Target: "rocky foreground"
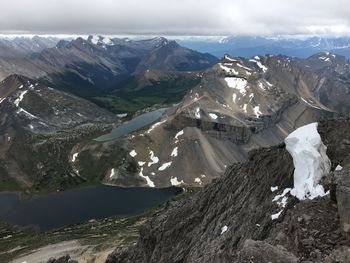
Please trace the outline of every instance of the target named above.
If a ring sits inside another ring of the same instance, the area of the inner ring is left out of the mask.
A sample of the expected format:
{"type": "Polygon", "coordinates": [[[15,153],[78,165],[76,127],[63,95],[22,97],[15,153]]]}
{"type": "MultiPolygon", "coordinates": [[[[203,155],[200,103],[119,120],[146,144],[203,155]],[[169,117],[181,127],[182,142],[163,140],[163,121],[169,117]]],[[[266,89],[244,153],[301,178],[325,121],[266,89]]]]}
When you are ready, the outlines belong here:
{"type": "Polygon", "coordinates": [[[293,161],[284,144],[274,147],[261,149],[251,152],[248,161],[230,166],[223,177],[215,181],[187,199],[174,202],[156,214],[140,228],[140,236],[138,242],[131,247],[117,248],[107,259],[107,263],[126,262],[350,262],[349,219],[349,210],[350,190],[349,186],[350,162],[350,119],[330,120],[320,122],[318,129],[324,144],[328,147],[327,154],[332,163],[331,173],[322,181],[326,191],[330,189],[330,194],[323,197],[301,201],[286,193],[288,188],[293,188],[293,176],[294,168],[293,161]]]}

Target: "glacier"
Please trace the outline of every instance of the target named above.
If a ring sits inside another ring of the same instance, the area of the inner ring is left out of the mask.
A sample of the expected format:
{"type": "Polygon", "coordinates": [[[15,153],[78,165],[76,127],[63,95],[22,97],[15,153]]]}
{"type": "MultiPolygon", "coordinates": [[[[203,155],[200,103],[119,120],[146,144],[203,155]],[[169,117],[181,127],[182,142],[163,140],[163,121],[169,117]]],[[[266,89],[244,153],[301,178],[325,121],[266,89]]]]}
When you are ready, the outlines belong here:
{"type": "Polygon", "coordinates": [[[319,184],[321,178],[329,173],[331,168],[331,163],[326,153],[326,147],[323,143],[317,129],[319,123],[312,123],[298,128],[286,137],[285,142],[287,151],[291,154],[295,168],[294,173],[294,187],[291,191],[291,194],[298,198],[299,200],[310,199],[325,195],[323,186],[319,184]]]}

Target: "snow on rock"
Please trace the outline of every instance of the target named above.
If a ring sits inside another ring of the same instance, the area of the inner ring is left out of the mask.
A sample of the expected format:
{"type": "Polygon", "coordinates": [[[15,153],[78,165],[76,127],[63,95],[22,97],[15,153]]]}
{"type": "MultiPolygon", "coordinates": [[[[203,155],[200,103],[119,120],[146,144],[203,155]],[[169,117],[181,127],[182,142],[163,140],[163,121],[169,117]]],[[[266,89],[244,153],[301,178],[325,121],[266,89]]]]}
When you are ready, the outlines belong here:
{"type": "Polygon", "coordinates": [[[200,114],[200,109],[198,106],[195,111],[195,117],[196,119],[200,119],[201,115],[200,114]]]}
{"type": "Polygon", "coordinates": [[[228,229],[228,227],[226,225],[221,228],[221,232],[220,235],[221,235],[227,231],[228,229]]]}
{"type": "Polygon", "coordinates": [[[340,165],[337,165],[336,169],[335,167],[335,171],[340,171],[344,168],[340,165]]]}
{"type": "Polygon", "coordinates": [[[150,167],[150,166],[159,162],[159,158],[156,156],[155,156],[153,151],[151,150],[149,150],[149,151],[151,162],[148,163],[148,167],[150,167]]]}
{"type": "Polygon", "coordinates": [[[6,98],[6,97],[4,98],[0,98],[0,105],[6,98]]]}
{"type": "Polygon", "coordinates": [[[291,191],[293,189],[289,188],[287,188],[283,190],[282,194],[278,195],[275,196],[272,201],[275,202],[277,202],[278,205],[284,208],[286,207],[288,198],[285,195],[291,191]]]}
{"type": "Polygon", "coordinates": [[[132,157],[135,157],[137,154],[135,150],[133,150],[128,154],[132,157]]]}
{"type": "Polygon", "coordinates": [[[249,105],[245,104],[244,103],[243,110],[243,111],[247,113],[247,106],[249,105]]]}
{"type": "Polygon", "coordinates": [[[172,157],[176,157],[178,154],[178,147],[175,147],[172,152],[171,155],[172,157]]]}
{"type": "Polygon", "coordinates": [[[183,180],[179,181],[178,181],[177,177],[171,177],[170,182],[172,186],[177,186],[185,183],[184,182],[183,180]]]}
{"type": "Polygon", "coordinates": [[[248,60],[255,63],[256,63],[259,68],[265,73],[265,72],[269,69],[265,66],[259,61],[252,59],[248,60]]]}
{"type": "Polygon", "coordinates": [[[200,178],[198,177],[197,176],[194,180],[194,182],[200,184],[198,185],[202,185],[202,182],[200,178]]]}
{"type": "Polygon", "coordinates": [[[230,77],[226,77],[225,80],[227,84],[230,88],[238,89],[241,94],[244,95],[245,95],[246,92],[247,82],[246,80],[242,78],[230,77]]]}
{"type": "Polygon", "coordinates": [[[213,113],[209,113],[210,118],[215,119],[219,118],[218,117],[217,115],[213,113]]]}
{"type": "Polygon", "coordinates": [[[261,116],[262,112],[260,110],[259,106],[255,106],[253,109],[254,114],[259,118],[261,116]]]}
{"type": "Polygon", "coordinates": [[[158,169],[160,171],[162,171],[166,169],[171,166],[172,162],[172,161],[165,163],[161,165],[158,169]]]}
{"type": "Polygon", "coordinates": [[[138,165],[142,167],[146,162],[140,161],[139,160],[138,165]]]}
{"type": "Polygon", "coordinates": [[[24,96],[28,91],[29,90],[24,90],[26,91],[21,92],[18,97],[14,102],[14,104],[17,106],[15,107],[19,107],[20,102],[23,100],[24,96]]]}
{"type": "Polygon", "coordinates": [[[91,42],[95,45],[97,45],[99,41],[99,36],[93,35],[91,39],[91,42]]]}
{"type": "Polygon", "coordinates": [[[139,176],[145,179],[147,183],[148,186],[151,187],[155,187],[155,185],[153,181],[150,181],[152,180],[148,177],[150,176],[144,176],[143,173],[143,167],[141,167],[139,174],[139,176]]]}
{"type": "Polygon", "coordinates": [[[29,118],[34,119],[38,119],[38,117],[30,113],[22,108],[18,108],[20,109],[15,112],[18,114],[23,113],[29,117],[29,118]]]}
{"type": "Polygon", "coordinates": [[[244,69],[248,71],[251,71],[252,69],[244,66],[238,63],[236,65],[239,67],[244,69]]]}
{"type": "Polygon", "coordinates": [[[232,63],[219,63],[220,68],[224,70],[224,71],[228,73],[232,73],[236,75],[240,74],[237,72],[239,71],[237,71],[233,68],[228,67],[228,66],[232,66],[232,63]]]}
{"type": "Polygon", "coordinates": [[[232,99],[235,104],[236,102],[237,95],[234,93],[233,92],[232,99]]]}
{"type": "Polygon", "coordinates": [[[237,60],[230,57],[231,56],[225,55],[224,54],[224,59],[228,60],[232,62],[237,62],[237,60]]]}
{"type": "Polygon", "coordinates": [[[273,192],[277,190],[278,190],[278,186],[273,187],[272,185],[271,187],[271,192],[273,192]]]}
{"type": "Polygon", "coordinates": [[[78,157],[79,153],[77,152],[78,153],[74,153],[72,156],[72,160],[70,161],[75,162],[77,157],[78,157]]]}
{"type": "Polygon", "coordinates": [[[175,141],[176,139],[175,143],[177,143],[179,141],[179,137],[183,135],[184,133],[184,131],[182,130],[178,132],[175,136],[175,141]]]}
{"type": "Polygon", "coordinates": [[[145,133],[149,133],[148,134],[158,126],[164,123],[165,122],[167,121],[165,120],[158,122],[152,125],[151,128],[145,133]]]}
{"type": "Polygon", "coordinates": [[[115,174],[115,170],[116,169],[112,168],[110,174],[110,178],[112,178],[115,174]]]}
{"type": "Polygon", "coordinates": [[[295,130],[295,131],[288,135],[285,141],[287,151],[292,155],[295,169],[294,172],[294,189],[291,190],[291,194],[302,200],[307,199],[312,199],[319,196],[324,196],[325,194],[323,186],[319,185],[319,180],[330,172],[331,164],[326,152],[326,147],[322,142],[321,138],[317,130],[318,123],[311,123],[295,130]]]}
{"type": "Polygon", "coordinates": [[[278,218],[283,211],[282,209],[281,211],[280,211],[277,213],[271,215],[271,219],[274,220],[278,219],[278,218]]]}
{"type": "Polygon", "coordinates": [[[122,118],[127,117],[128,114],[126,113],[121,113],[123,114],[119,114],[115,115],[119,118],[122,118]]]}

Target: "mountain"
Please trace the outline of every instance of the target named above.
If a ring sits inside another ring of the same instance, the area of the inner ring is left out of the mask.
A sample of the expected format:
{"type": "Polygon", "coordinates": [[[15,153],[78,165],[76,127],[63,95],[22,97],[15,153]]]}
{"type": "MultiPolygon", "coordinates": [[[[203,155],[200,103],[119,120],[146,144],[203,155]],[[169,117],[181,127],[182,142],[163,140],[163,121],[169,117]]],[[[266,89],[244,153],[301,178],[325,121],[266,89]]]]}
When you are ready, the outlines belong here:
{"type": "MultiPolygon", "coordinates": [[[[321,67],[323,60],[317,58],[318,63],[313,63],[315,57],[299,59],[282,56],[258,56],[248,59],[231,57],[226,55],[221,61],[200,75],[200,83],[188,92],[180,103],[168,109],[165,115],[157,122],[122,139],[131,142],[132,148],[125,149],[137,164],[138,169],[129,179],[116,176],[109,177],[109,171],[113,168],[118,172],[118,167],[111,166],[105,173],[105,182],[124,186],[128,182],[144,178],[142,185],[161,187],[171,186],[198,187],[205,185],[223,174],[227,166],[233,163],[245,160],[252,149],[280,144],[288,134],[296,128],[308,123],[327,117],[348,113],[350,105],[346,99],[348,95],[348,85],[333,77],[337,69],[346,79],[349,63],[344,57],[334,55],[334,67],[321,67]],[[333,94],[330,90],[339,89],[339,93],[333,94]]],[[[117,140],[103,143],[109,147],[116,146],[121,142],[117,140]]],[[[323,52],[314,56],[324,56],[323,52]]],[[[87,145],[84,150],[91,148],[87,145]]],[[[91,155],[95,151],[90,149],[91,155]]]]}
{"type": "Polygon", "coordinates": [[[53,47],[59,42],[58,38],[52,37],[43,37],[36,36],[32,37],[16,37],[12,39],[6,38],[0,38],[0,57],[24,57],[28,56],[33,53],[39,52],[47,48],[53,47]]]}
{"type": "Polygon", "coordinates": [[[87,97],[95,96],[101,93],[101,91],[113,88],[121,81],[134,74],[140,74],[148,69],[175,70],[179,71],[200,70],[209,67],[217,62],[217,58],[209,54],[204,54],[182,47],[173,41],[169,41],[164,38],[155,38],[143,40],[135,40],[111,38],[99,36],[89,36],[86,40],[80,37],[71,41],[61,40],[55,46],[32,52],[30,56],[22,57],[16,57],[0,56],[0,77],[4,78],[9,75],[14,74],[20,74],[32,78],[39,78],[52,87],[71,92],[80,96],[87,97]]]}
{"type": "Polygon", "coordinates": [[[348,220],[348,211],[343,210],[349,197],[349,193],[346,176],[349,172],[349,155],[350,123],[348,118],[339,120],[326,120],[319,123],[318,131],[321,135],[322,140],[328,148],[327,153],[332,163],[332,171],[325,180],[325,187],[331,186],[327,182],[333,175],[338,179],[331,190],[331,194],[313,199],[299,200],[290,194],[293,184],[294,163],[284,144],[252,151],[247,161],[228,166],[225,175],[198,192],[181,200],[170,202],[140,227],[138,242],[128,247],[119,246],[108,258],[106,262],[110,263],[123,262],[245,262],[258,262],[262,263],[273,262],[349,262],[349,241],[346,237],[348,229],[342,227],[348,220]]]}
{"type": "Polygon", "coordinates": [[[79,172],[72,167],[70,153],[74,144],[92,135],[102,131],[117,121],[114,115],[85,100],[64,92],[53,89],[38,81],[17,75],[11,75],[0,83],[0,172],[0,187],[4,190],[15,190],[24,189],[52,191],[91,180],[79,176],[79,172]]]}
{"type": "Polygon", "coordinates": [[[176,40],[183,46],[203,52],[208,52],[218,57],[222,57],[226,53],[236,56],[250,57],[256,55],[272,54],[277,55],[281,54],[293,57],[298,57],[305,58],[319,52],[327,51],[350,57],[350,37],[336,37],[332,38],[320,37],[296,38],[280,37],[268,38],[270,37],[250,37],[230,36],[219,39],[182,39],[176,40]]]}

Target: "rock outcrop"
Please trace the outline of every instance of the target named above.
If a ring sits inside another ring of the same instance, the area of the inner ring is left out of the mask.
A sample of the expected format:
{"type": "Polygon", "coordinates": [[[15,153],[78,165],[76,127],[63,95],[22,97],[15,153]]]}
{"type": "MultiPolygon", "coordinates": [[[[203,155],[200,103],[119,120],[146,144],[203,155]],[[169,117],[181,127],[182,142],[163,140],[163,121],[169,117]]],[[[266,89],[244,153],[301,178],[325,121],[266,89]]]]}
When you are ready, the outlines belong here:
{"type": "MultiPolygon", "coordinates": [[[[330,200],[329,196],[320,197],[310,200],[299,201],[288,193],[293,185],[293,177],[294,165],[291,157],[283,145],[251,151],[247,162],[235,164],[227,168],[225,175],[188,198],[170,203],[141,227],[139,240],[134,246],[127,248],[119,248],[108,257],[107,263],[126,262],[274,262],[346,262],[350,243],[342,234],[341,223],[343,219],[339,220],[337,205],[330,200]]],[[[319,126],[319,132],[328,141],[324,143],[330,148],[330,161],[339,160],[347,162],[341,155],[332,151],[338,146],[337,142],[350,137],[350,119],[337,120],[343,127],[336,132],[343,135],[335,138],[333,133],[328,133],[334,121],[322,121],[319,126]]]]}

